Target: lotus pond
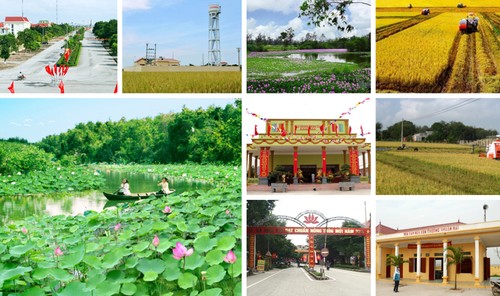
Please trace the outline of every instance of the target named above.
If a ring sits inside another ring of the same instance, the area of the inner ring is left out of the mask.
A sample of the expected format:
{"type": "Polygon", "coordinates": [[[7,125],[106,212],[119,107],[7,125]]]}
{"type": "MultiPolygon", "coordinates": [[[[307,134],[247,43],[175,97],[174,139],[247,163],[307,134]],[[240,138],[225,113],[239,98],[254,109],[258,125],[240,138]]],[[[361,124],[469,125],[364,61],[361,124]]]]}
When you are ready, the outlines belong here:
{"type": "MultiPolygon", "coordinates": [[[[86,215],[69,216],[45,214],[8,222],[0,227],[0,295],[190,295],[241,295],[241,172],[239,167],[187,165],[189,166],[107,166],[96,168],[108,181],[104,186],[117,186],[112,179],[119,179],[126,175],[132,180],[137,176],[150,179],[155,187],[158,176],[168,176],[172,188],[177,190],[182,177],[190,187],[166,198],[150,199],[134,203],[119,203],[114,207],[100,211],[88,211],[86,215]]],[[[28,198],[27,204],[38,196],[18,196],[19,201],[28,198]]],[[[131,182],[131,188],[137,188],[138,182],[131,182]]],[[[75,206],[73,199],[71,207],[75,206]]]]}

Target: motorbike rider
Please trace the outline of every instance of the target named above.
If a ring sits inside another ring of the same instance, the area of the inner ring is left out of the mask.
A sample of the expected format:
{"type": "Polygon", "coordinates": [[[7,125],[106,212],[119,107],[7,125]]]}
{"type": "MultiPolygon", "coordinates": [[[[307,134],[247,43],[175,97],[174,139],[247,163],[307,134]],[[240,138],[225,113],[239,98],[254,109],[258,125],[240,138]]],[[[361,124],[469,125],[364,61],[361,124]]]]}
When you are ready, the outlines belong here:
{"type": "Polygon", "coordinates": [[[21,80],[26,78],[24,74],[21,72],[19,72],[18,79],[20,79],[21,80]]]}

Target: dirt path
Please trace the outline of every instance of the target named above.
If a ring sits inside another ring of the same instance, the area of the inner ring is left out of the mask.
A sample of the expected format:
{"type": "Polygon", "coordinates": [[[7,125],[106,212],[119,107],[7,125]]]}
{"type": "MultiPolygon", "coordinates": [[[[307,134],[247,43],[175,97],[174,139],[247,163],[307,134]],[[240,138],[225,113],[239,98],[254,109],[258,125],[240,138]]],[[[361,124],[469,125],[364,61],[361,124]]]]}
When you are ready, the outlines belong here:
{"type": "Polygon", "coordinates": [[[441,91],[445,93],[474,93],[480,91],[480,85],[478,77],[479,73],[478,68],[476,52],[476,35],[481,33],[475,32],[476,33],[466,34],[458,33],[460,37],[455,39],[454,50],[451,55],[455,55],[454,61],[450,61],[451,69],[448,76],[444,77],[445,86],[441,91]]]}

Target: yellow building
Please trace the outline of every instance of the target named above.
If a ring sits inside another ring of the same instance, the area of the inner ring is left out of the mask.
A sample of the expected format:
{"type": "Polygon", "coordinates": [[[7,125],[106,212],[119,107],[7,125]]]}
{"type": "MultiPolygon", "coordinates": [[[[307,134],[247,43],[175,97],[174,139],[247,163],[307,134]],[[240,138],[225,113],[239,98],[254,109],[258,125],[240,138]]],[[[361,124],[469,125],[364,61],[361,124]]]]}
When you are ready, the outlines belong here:
{"type": "Polygon", "coordinates": [[[267,184],[267,176],[278,166],[293,175],[295,184],[299,183],[301,175],[304,183],[312,183],[317,182],[326,183],[329,175],[338,173],[343,164],[350,164],[350,174],[361,176],[370,176],[369,164],[371,160],[371,144],[366,142],[365,138],[352,132],[348,119],[266,119],[266,131],[256,132],[251,144],[247,145],[247,178],[259,178],[259,184],[267,184]]]}
{"type": "Polygon", "coordinates": [[[386,265],[386,257],[390,255],[402,256],[408,262],[400,266],[401,278],[419,283],[424,282],[438,282],[444,285],[453,280],[457,269],[459,282],[468,282],[477,286],[490,277],[490,259],[486,255],[486,248],[500,246],[500,221],[496,221],[471,224],[466,224],[459,221],[454,223],[426,226],[408,229],[395,229],[379,224],[376,228],[376,269],[377,279],[393,278],[394,267],[386,265]],[[447,246],[461,247],[465,255],[465,260],[458,266],[453,265],[447,266],[447,246]]]}
{"type": "MultiPolygon", "coordinates": [[[[155,66],[180,66],[180,62],[179,60],[166,58],[161,57],[159,58],[154,60],[151,64],[155,66]]],[[[141,58],[135,61],[134,60],[134,65],[137,66],[145,66],[148,64],[146,59],[145,58],[141,58]]]]}

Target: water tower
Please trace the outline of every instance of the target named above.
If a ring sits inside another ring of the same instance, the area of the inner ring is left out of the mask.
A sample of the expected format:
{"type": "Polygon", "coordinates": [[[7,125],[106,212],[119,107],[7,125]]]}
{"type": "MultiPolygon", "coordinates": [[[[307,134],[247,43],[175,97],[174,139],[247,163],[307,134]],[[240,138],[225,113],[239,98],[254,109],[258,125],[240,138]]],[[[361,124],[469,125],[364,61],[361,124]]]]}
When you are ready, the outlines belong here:
{"type": "Polygon", "coordinates": [[[217,4],[209,5],[209,24],[208,59],[208,63],[211,65],[219,66],[221,61],[220,40],[219,21],[219,17],[221,10],[221,6],[217,4]]]}

